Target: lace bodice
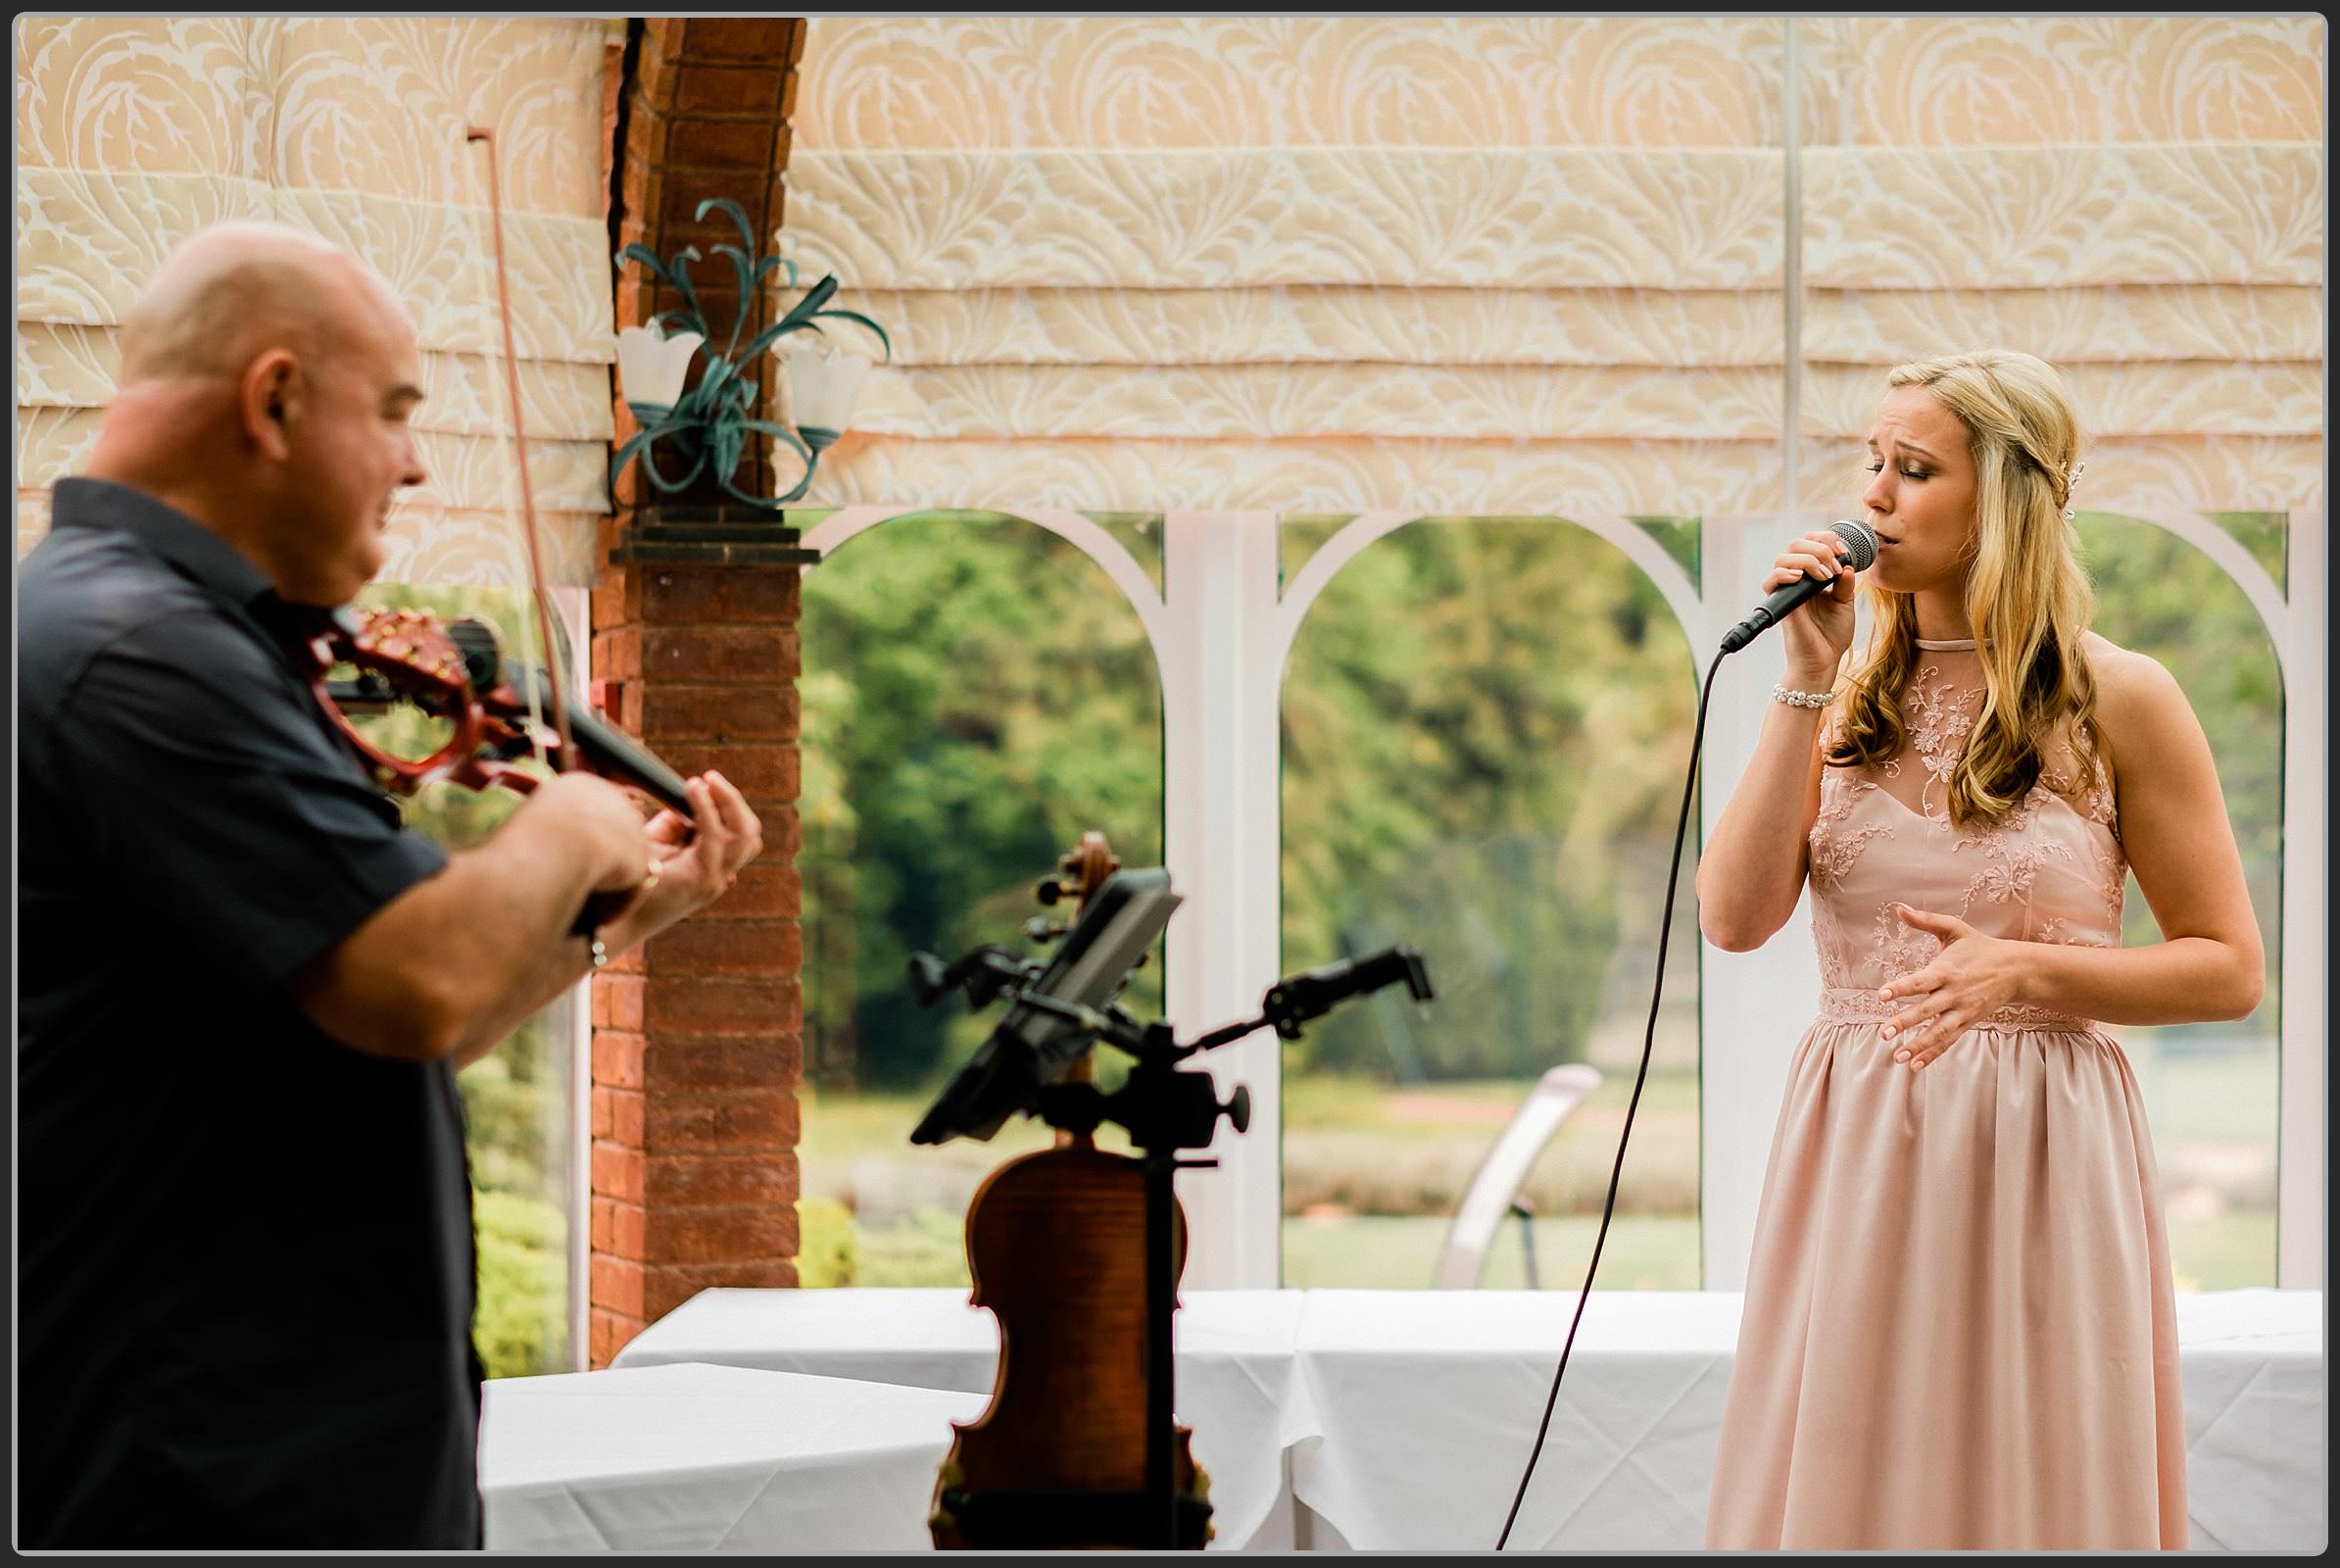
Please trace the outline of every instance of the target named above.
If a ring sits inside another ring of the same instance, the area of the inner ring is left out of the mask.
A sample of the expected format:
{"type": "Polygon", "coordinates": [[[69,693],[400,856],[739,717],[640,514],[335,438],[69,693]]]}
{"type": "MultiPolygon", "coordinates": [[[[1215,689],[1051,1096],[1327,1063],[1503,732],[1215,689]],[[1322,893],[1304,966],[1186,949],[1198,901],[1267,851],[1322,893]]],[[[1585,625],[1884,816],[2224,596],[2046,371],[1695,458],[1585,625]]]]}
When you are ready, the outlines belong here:
{"type": "MultiPolygon", "coordinates": [[[[2127,866],[2119,841],[2114,791],[2101,772],[2082,789],[2057,768],[2074,766],[2069,751],[2055,757],[2026,797],[1996,825],[1956,826],[1947,813],[1948,784],[1985,695],[1972,643],[1922,643],[1919,663],[1903,695],[1912,736],[1901,756],[1870,768],[1824,768],[1820,810],[1809,837],[1809,871],[1817,947],[1825,988],[1872,990],[1925,965],[1940,951],[1938,939],[1900,920],[1894,903],[1956,916],[1988,936],[2099,947],[2119,945],[2127,866]]],[[[1838,722],[1832,711],[1821,744],[1833,744],[1838,722]]]]}

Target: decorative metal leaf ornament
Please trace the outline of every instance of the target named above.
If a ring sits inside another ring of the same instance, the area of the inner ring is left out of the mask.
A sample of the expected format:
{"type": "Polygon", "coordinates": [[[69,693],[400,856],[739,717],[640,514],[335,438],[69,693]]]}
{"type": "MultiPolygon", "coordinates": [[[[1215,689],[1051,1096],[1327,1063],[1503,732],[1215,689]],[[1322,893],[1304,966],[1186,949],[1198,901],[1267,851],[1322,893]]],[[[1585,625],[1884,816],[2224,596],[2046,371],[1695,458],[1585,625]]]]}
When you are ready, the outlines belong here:
{"type": "Polygon", "coordinates": [[[635,406],[643,425],[613,453],[609,473],[611,487],[628,463],[638,460],[655,490],[672,494],[693,484],[711,462],[721,489],[743,503],[775,513],[801,498],[809,485],[816,455],[795,431],[756,416],[756,382],[741,376],[740,369],[791,332],[807,331],[824,336],[821,319],[847,319],[874,333],[890,363],[891,339],[877,322],[857,312],[827,307],[839,287],[835,274],[823,275],[776,321],[741,348],[739,341],[764,280],[777,268],[790,290],[797,286],[799,271],[793,261],[760,252],[747,215],[738,203],[718,196],[700,203],[698,220],[719,210],[739,230],[741,245],[715,244],[711,251],[731,265],[736,292],[735,316],[720,353],[690,271],[692,263],[705,259],[695,246],[687,246],[666,262],[640,243],[629,244],[616,254],[618,265],[636,264],[684,302],[680,307],[657,314],[649,324],[663,336],[679,330],[700,333],[707,366],[698,379],[665,411],[635,406]],[[804,463],[804,474],[787,495],[766,498],[742,491],[732,479],[751,435],[767,435],[793,449],[804,463]],[[659,448],[687,466],[680,478],[669,478],[658,466],[659,448]]]}

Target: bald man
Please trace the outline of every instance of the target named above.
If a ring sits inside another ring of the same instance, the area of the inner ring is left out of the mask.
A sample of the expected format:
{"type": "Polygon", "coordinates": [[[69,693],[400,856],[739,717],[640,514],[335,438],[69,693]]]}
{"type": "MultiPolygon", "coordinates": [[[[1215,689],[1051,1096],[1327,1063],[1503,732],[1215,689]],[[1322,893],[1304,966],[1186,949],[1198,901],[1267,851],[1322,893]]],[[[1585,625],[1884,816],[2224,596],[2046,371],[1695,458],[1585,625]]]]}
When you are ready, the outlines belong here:
{"type": "Polygon", "coordinates": [[[232,223],[196,235],[170,258],[121,324],[122,379],[86,473],[56,485],[52,527],[20,573],[20,1545],[61,1548],[463,1548],[481,1542],[475,1472],[480,1368],[470,1343],[476,1269],[456,1073],[588,972],[594,938],[616,953],[707,904],[761,848],[758,825],[735,788],[711,773],[687,783],[698,830],[687,848],[614,785],[577,773],[547,782],[481,847],[451,855],[404,828],[316,703],[296,650],[377,572],[393,494],[426,478],[410,417],[424,396],[416,334],[386,285],[347,253],[287,227],[232,223]],[[595,930],[581,916],[596,896],[619,908],[595,930]]]}

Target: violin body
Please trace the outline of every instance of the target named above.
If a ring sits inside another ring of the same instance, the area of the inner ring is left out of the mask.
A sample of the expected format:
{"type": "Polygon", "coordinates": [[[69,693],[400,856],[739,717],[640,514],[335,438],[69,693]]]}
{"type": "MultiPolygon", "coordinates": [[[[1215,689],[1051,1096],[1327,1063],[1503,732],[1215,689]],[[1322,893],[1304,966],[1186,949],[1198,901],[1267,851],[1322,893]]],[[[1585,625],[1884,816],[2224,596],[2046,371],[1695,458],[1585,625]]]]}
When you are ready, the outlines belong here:
{"type": "MultiPolygon", "coordinates": [[[[1048,1056],[1026,1041],[1017,1080],[997,1056],[980,1053],[912,1134],[913,1143],[941,1142],[965,1130],[987,1139],[1008,1112],[992,1105],[1003,1097],[1057,1128],[1055,1147],[1007,1161],[980,1186],[969,1205],[966,1235],[975,1304],[994,1311],[1002,1335],[996,1386],[982,1418],[956,1427],[929,1521],[936,1546],[947,1549],[1195,1549],[1212,1538],[1207,1477],[1193,1460],[1190,1429],[1178,1423],[1172,1327],[1189,1236],[1174,1185],[1178,1171],[1216,1164],[1179,1155],[1210,1148],[1222,1117],[1240,1134],[1249,1127],[1249,1096],[1243,1086],[1221,1103],[1212,1075],[1178,1063],[1272,1025],[1285,1040],[1341,1002],[1403,981],[1418,1002],[1433,996],[1420,954],[1402,946],[1284,978],[1268,991],[1259,1013],[1180,1043],[1167,1021],[1144,1023],[1111,1002],[1161,928],[1173,900],[1142,907],[1148,924],[1136,930],[1125,901],[1068,927],[1028,924],[1029,935],[1074,938],[1049,965],[1020,962],[1002,949],[982,947],[951,966],[923,952],[910,960],[912,990],[924,1006],[957,984],[979,1007],[1010,988],[1016,1004],[1072,1020],[1081,1054],[1048,1056]],[[1109,1043],[1135,1059],[1122,1086],[1104,1095],[1085,1071],[1095,1043],[1109,1043]],[[1139,1158],[1097,1151],[1094,1130],[1107,1120],[1127,1131],[1139,1158]]],[[[1059,862],[1086,907],[1119,866],[1100,834],[1090,833],[1059,862]]],[[[1048,880],[1037,891],[1044,905],[1058,902],[1068,882],[1048,880]]],[[[1158,896],[1169,895],[1166,872],[1138,873],[1158,896]]]]}
{"type": "MultiPolygon", "coordinates": [[[[1146,1265],[1135,1240],[1146,1235],[1146,1184],[1140,1160],[1097,1150],[1088,1136],[1068,1135],[1054,1147],[1008,1160],[986,1179],[969,1204],[966,1239],[975,1303],[996,1314],[1002,1339],[992,1405],[972,1424],[956,1424],[929,1523],[938,1548],[1141,1548],[1157,1542],[1140,1508],[1146,1462],[1146,1265]],[[1063,1494],[1090,1494],[1089,1507],[1063,1494]]],[[[1191,1457],[1191,1428],[1178,1426],[1172,1467],[1181,1495],[1206,1496],[1207,1479],[1191,1457]]],[[[1173,1210],[1175,1253],[1182,1270],[1188,1242],[1184,1210],[1173,1210]]]]}
{"type": "MultiPolygon", "coordinates": [[[[446,623],[420,610],[349,609],[337,612],[310,646],[312,683],[323,710],[381,788],[411,796],[435,779],[477,790],[501,785],[522,795],[534,790],[537,777],[512,763],[535,750],[539,716],[550,710],[553,685],[542,673],[503,659],[491,628],[469,618],[446,623]],[[419,759],[397,758],[376,747],[351,720],[352,713],[379,710],[401,701],[450,724],[453,732],[439,750],[419,759]],[[336,666],[355,667],[357,681],[330,679],[336,666]]],[[[627,786],[688,819],[693,813],[683,779],[634,738],[585,710],[565,715],[560,735],[542,743],[556,772],[581,767],[627,786]]]]}
{"type": "MultiPolygon", "coordinates": [[[[958,1424],[934,1495],[929,1527],[938,1549],[1146,1549],[1172,1538],[1161,1505],[1175,1506],[1178,1544],[1198,1547],[1208,1539],[1207,1478],[1191,1456],[1191,1429],[1171,1422],[1168,1404],[1159,1406],[1160,1427],[1149,1421],[1148,1344],[1162,1351],[1167,1391],[1167,1341],[1150,1341],[1149,1307],[1148,1236],[1168,1239],[1165,1298],[1173,1307],[1188,1247],[1187,1220],[1162,1169],[1158,1197],[1166,1208],[1167,1227],[1149,1230],[1148,1174],[1144,1160],[1097,1150],[1093,1132],[1060,1125],[1052,1148],[1009,1159],[985,1179],[969,1202],[965,1235],[974,1304],[992,1310],[1000,1326],[1000,1353],[991,1403],[974,1423],[958,1424]],[[1149,1433],[1168,1433],[1167,1498],[1147,1493],[1149,1433]]],[[[1044,905],[1069,898],[1082,908],[1120,865],[1101,833],[1091,831],[1058,860],[1061,874],[1037,890],[1044,905]]],[[[1092,1083],[1092,1059],[1084,1055],[1066,1071],[1066,1083],[1092,1083]]]]}

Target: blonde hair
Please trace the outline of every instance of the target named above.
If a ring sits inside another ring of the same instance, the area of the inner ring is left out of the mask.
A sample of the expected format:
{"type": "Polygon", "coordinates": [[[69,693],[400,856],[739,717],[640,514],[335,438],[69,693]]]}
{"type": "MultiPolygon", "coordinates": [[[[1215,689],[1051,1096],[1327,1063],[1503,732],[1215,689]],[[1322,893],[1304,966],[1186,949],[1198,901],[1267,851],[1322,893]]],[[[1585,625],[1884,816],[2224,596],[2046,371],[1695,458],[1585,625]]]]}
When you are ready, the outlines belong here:
{"type": "MultiPolygon", "coordinates": [[[[1887,375],[1888,388],[1924,387],[1965,424],[1975,472],[1975,512],[1965,604],[1986,686],[1983,703],[1948,783],[1948,810],[1953,823],[1995,823],[2023,800],[2044,770],[2043,741],[2066,731],[2080,769],[2078,781],[2059,780],[2067,792],[2096,778],[2104,742],[2094,716],[2096,690],[2081,642],[2095,606],[2072,528],[2065,516],[2079,444],[2078,425],[2060,375],[2044,361],[2017,350],[1983,350],[1900,365],[1887,375]]],[[[1899,754],[1908,732],[1899,701],[1918,659],[1914,597],[1864,586],[1873,612],[1873,638],[1842,698],[1837,739],[1826,759],[1833,766],[1878,763],[1899,754]]]]}

